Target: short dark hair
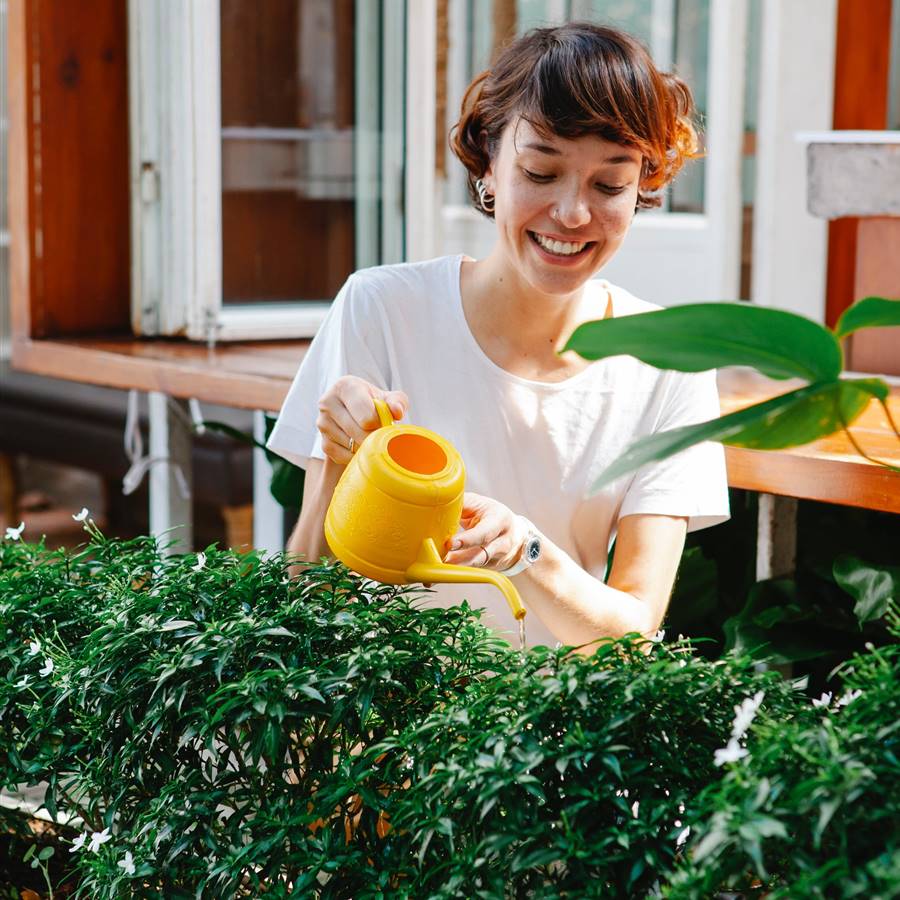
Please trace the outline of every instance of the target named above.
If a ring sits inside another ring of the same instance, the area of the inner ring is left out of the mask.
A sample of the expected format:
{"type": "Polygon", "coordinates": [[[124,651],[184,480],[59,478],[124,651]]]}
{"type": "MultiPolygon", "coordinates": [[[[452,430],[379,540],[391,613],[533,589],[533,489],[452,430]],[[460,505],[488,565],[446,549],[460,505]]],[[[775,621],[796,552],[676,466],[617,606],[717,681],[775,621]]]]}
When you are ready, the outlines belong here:
{"type": "Polygon", "coordinates": [[[697,133],[692,123],[693,101],[689,87],[674,74],[658,71],[644,45],[623,31],[588,23],[571,23],[558,27],[533,29],[505,47],[493,67],[474,77],[462,101],[461,116],[449,135],[452,149],[467,169],[470,196],[477,208],[481,209],[474,183],[484,175],[495,153],[506,125],[520,115],[542,133],[568,138],[593,135],[640,150],[643,160],[638,195],[638,207],[659,207],[661,199],[656,193],[672,180],[687,159],[699,156],[697,133]]]}

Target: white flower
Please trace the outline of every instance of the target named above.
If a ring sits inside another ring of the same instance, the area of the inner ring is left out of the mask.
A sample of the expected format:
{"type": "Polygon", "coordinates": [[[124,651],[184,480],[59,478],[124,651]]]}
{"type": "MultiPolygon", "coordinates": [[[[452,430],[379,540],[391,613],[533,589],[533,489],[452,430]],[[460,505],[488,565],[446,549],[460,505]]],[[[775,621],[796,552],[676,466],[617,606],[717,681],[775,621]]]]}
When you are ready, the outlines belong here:
{"type": "Polygon", "coordinates": [[[23,520],[17,528],[7,527],[5,535],[6,539],[16,541],[20,539],[25,527],[25,524],[23,520]]]}
{"type": "Polygon", "coordinates": [[[676,849],[685,844],[691,832],[691,826],[686,826],[679,834],[676,839],[676,849]]]}
{"type": "Polygon", "coordinates": [[[832,698],[832,692],[824,692],[819,699],[813,699],[811,704],[815,707],[826,707],[830,705],[832,698]]]}
{"type": "Polygon", "coordinates": [[[122,867],[127,875],[132,876],[135,874],[135,867],[131,851],[126,851],[124,858],[117,863],[118,867],[122,867]]]}
{"type": "Polygon", "coordinates": [[[753,720],[764,696],[764,691],[759,691],[751,698],[746,698],[740,705],[735,707],[735,717],[733,725],[732,734],[733,738],[738,739],[745,734],[753,720]]]}
{"type": "Polygon", "coordinates": [[[635,801],[631,807],[632,813],[634,818],[638,818],[639,812],[639,801],[635,801]]]}
{"type": "Polygon", "coordinates": [[[81,850],[87,838],[86,832],[81,832],[75,839],[69,850],[70,854],[71,853],[81,850]]]}
{"type": "Polygon", "coordinates": [[[206,562],[206,557],[205,553],[201,552],[197,554],[197,560],[196,565],[192,567],[194,571],[198,571],[202,570],[205,566],[206,562]]]}
{"type": "Polygon", "coordinates": [[[54,664],[51,658],[47,658],[43,668],[39,670],[39,675],[42,677],[46,677],[52,673],[54,669],[54,664]]]}
{"type": "Polygon", "coordinates": [[[33,656],[38,654],[41,650],[41,646],[40,642],[36,641],[31,641],[29,644],[29,655],[33,656]]]}
{"type": "Polygon", "coordinates": [[[653,642],[658,643],[663,641],[665,634],[665,630],[660,629],[649,639],[653,642]]]}
{"type": "Polygon", "coordinates": [[[736,739],[732,738],[725,747],[715,751],[714,758],[714,765],[721,766],[727,763],[735,762],[740,759],[748,755],[748,751],[744,748],[740,747],[736,739]]]}
{"type": "Polygon", "coordinates": [[[88,518],[89,514],[89,510],[84,506],[80,512],[72,516],[73,520],[77,522],[85,522],[88,518]]]}
{"type": "Polygon", "coordinates": [[[94,853],[98,852],[100,846],[112,839],[108,828],[106,828],[101,831],[92,833],[88,850],[94,853]]]}
{"type": "Polygon", "coordinates": [[[26,675],[21,678],[19,682],[16,683],[15,688],[26,688],[30,680],[30,675],[26,675]]]}
{"type": "Polygon", "coordinates": [[[860,690],[851,690],[840,697],[837,702],[839,706],[847,706],[861,695],[862,691],[860,690]]]}

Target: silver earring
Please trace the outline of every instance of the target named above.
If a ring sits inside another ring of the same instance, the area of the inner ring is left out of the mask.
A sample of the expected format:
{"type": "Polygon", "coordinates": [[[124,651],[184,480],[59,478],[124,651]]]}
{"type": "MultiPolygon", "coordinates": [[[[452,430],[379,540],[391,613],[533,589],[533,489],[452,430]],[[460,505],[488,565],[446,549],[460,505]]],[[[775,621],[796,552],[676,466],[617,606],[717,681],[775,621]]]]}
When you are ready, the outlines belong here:
{"type": "Polygon", "coordinates": [[[478,179],[475,183],[475,187],[479,198],[480,205],[485,212],[490,213],[494,211],[495,205],[495,199],[494,195],[489,193],[486,188],[482,179],[478,179]]]}

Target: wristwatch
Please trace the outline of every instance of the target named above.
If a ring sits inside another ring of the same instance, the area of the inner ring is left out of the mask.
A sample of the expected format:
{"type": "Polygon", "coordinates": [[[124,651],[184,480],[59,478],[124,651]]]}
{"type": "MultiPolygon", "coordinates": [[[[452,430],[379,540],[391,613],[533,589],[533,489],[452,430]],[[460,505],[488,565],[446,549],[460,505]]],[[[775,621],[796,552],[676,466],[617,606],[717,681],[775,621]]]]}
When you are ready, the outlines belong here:
{"type": "Polygon", "coordinates": [[[519,574],[538,560],[541,554],[542,546],[540,535],[530,521],[522,517],[527,527],[527,531],[518,561],[499,573],[510,577],[519,574]]]}

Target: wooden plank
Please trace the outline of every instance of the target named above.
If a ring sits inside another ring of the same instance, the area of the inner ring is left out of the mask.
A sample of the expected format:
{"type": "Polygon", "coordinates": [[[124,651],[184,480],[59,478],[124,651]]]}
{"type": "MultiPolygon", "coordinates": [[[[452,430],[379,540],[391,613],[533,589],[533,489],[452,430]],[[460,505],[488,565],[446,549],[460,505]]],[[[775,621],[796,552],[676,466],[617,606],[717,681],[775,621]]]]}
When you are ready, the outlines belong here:
{"type": "MultiPolygon", "coordinates": [[[[864,4],[854,0],[838,0],[833,119],[833,129],[881,130],[886,127],[890,58],[892,0],[868,0],[864,4]]],[[[856,219],[843,219],[829,222],[826,300],[826,324],[833,326],[843,311],[859,297],[854,295],[854,276],[856,265],[856,219]]]]}
{"type": "Polygon", "coordinates": [[[11,0],[8,6],[7,35],[8,59],[8,110],[10,127],[8,137],[8,213],[11,238],[10,253],[10,284],[11,296],[10,322],[13,341],[30,336],[30,304],[34,246],[32,237],[28,187],[31,183],[32,155],[30,149],[32,130],[26,126],[29,119],[27,109],[32,92],[26,29],[25,0],[11,0]]]}
{"type": "Polygon", "coordinates": [[[900,478],[888,469],[874,466],[861,459],[857,461],[811,457],[805,459],[789,451],[757,451],[728,447],[726,453],[729,486],[766,493],[896,513],[900,513],[900,478]]]}
{"type": "MultiPolygon", "coordinates": [[[[185,341],[98,339],[57,341],[16,341],[13,345],[14,367],[50,376],[125,389],[133,388],[240,408],[278,412],[310,341],[262,342],[222,345],[211,350],[185,341]]],[[[803,446],[773,452],[725,448],[731,486],[761,492],[900,513],[900,474],[860,457],[847,436],[840,432],[803,446]]],[[[723,370],[718,374],[723,414],[799,387],[802,381],[774,381],[749,370],[723,370]]],[[[871,455],[900,467],[900,440],[893,433],[883,409],[874,401],[851,427],[856,440],[871,455]]],[[[900,423],[900,382],[894,382],[888,404],[895,422],[900,423]]]]}
{"type": "Polygon", "coordinates": [[[54,341],[13,341],[12,361],[15,368],[48,376],[117,388],[161,392],[173,397],[188,398],[239,408],[278,411],[310,341],[223,344],[211,350],[201,345],[175,340],[144,341],[118,338],[54,341]]]}
{"type": "Polygon", "coordinates": [[[85,0],[73,16],[67,5],[44,0],[19,0],[10,4],[11,92],[11,163],[16,194],[9,221],[13,244],[29,248],[27,269],[23,257],[16,260],[12,300],[17,333],[45,337],[128,328],[129,260],[126,21],[125,4],[111,0],[85,0]]]}

